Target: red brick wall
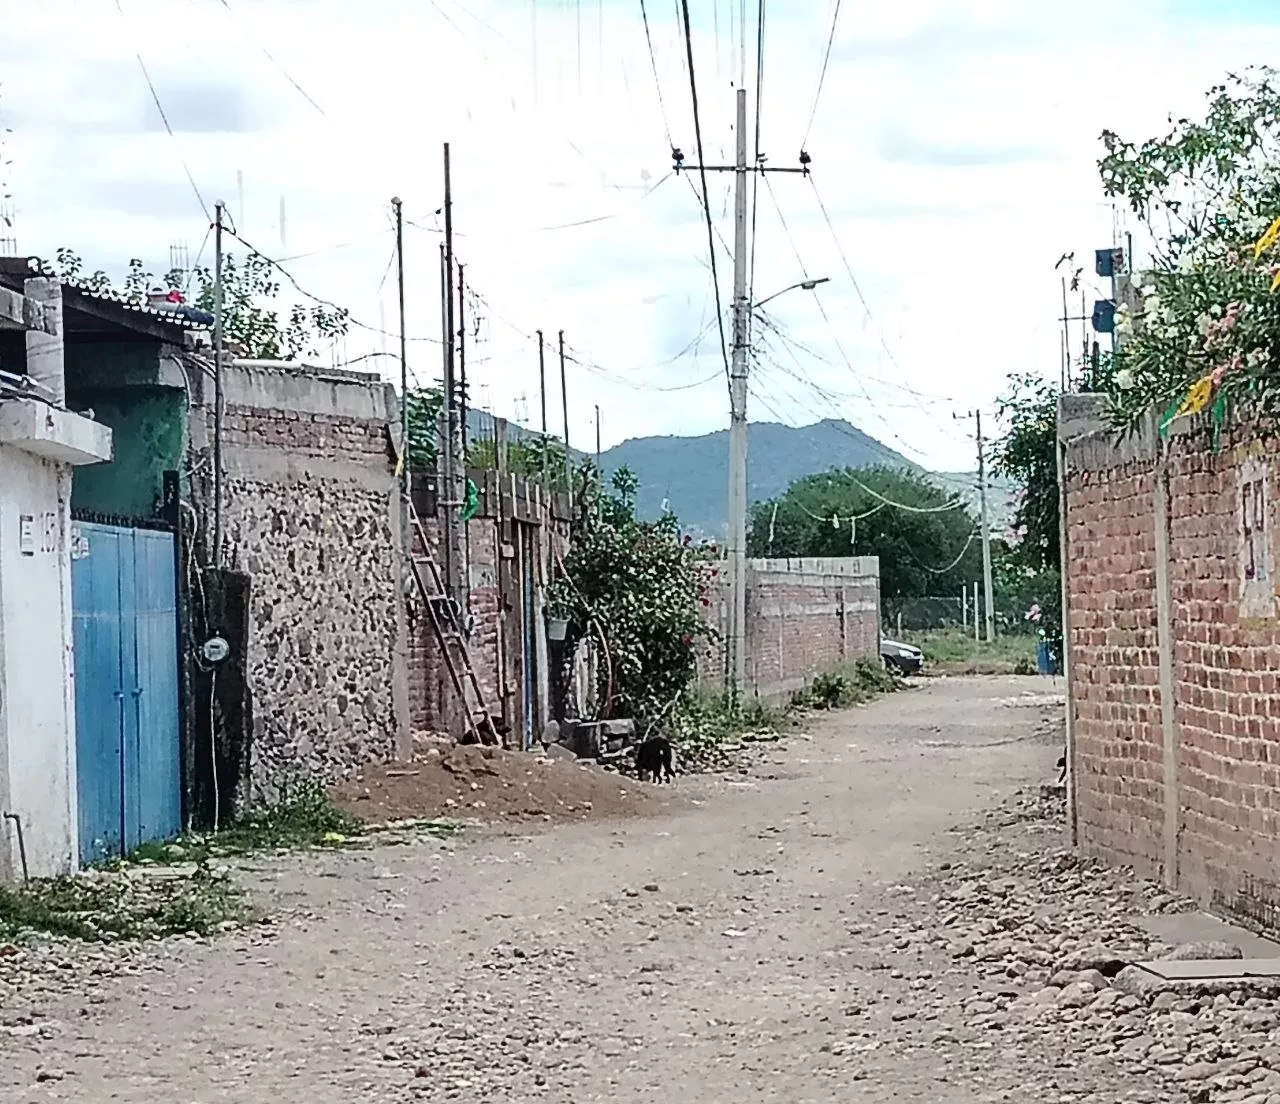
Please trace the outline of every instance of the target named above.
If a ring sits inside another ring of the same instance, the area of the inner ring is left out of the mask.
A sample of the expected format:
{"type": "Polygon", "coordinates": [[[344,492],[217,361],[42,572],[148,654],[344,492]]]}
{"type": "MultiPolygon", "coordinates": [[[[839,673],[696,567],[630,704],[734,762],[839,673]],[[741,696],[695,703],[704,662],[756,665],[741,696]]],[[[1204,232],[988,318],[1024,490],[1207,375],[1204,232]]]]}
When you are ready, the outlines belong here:
{"type": "MultiPolygon", "coordinates": [[[[746,670],[748,683],[764,698],[780,697],[800,688],[817,674],[864,657],[879,656],[879,609],[878,566],[873,558],[836,559],[749,560],[746,632],[746,670]]],[[[726,648],[722,637],[708,646],[698,663],[703,681],[714,686],[722,683],[726,648]]],[[[708,619],[722,635],[726,627],[723,612],[725,575],[717,576],[718,589],[712,593],[708,619]]]]}
{"type": "Polygon", "coordinates": [[[1069,481],[1067,578],[1071,593],[1070,660],[1074,680],[1077,817],[1085,847],[1152,873],[1162,857],[1162,738],[1156,630],[1155,533],[1153,518],[1155,478],[1151,464],[1133,463],[1103,473],[1085,472],[1069,481]]]}
{"type": "MultiPolygon", "coordinates": [[[[474,518],[468,525],[471,590],[471,613],[477,622],[469,643],[470,657],[487,704],[496,717],[500,709],[499,640],[501,629],[501,600],[497,578],[498,536],[495,518],[474,518]]],[[[409,688],[411,725],[415,732],[443,732],[449,730],[452,704],[456,696],[443,663],[430,621],[415,594],[410,603],[409,688]]],[[[439,557],[439,527],[437,518],[423,518],[423,525],[435,555],[439,557]]],[[[420,545],[415,539],[415,551],[420,551],[420,545]]]]}
{"type": "Polygon", "coordinates": [[[1155,584],[1157,463],[1154,456],[1068,474],[1068,576],[1078,824],[1084,848],[1156,872],[1162,864],[1165,784],[1176,793],[1178,884],[1222,908],[1273,927],[1280,926],[1280,621],[1276,620],[1274,508],[1280,488],[1280,466],[1244,432],[1215,452],[1207,432],[1174,434],[1167,445],[1171,640],[1177,775],[1164,779],[1155,584]],[[1266,578],[1246,584],[1248,542],[1242,528],[1242,485],[1257,477],[1264,484],[1263,534],[1256,538],[1254,560],[1266,578]]]}

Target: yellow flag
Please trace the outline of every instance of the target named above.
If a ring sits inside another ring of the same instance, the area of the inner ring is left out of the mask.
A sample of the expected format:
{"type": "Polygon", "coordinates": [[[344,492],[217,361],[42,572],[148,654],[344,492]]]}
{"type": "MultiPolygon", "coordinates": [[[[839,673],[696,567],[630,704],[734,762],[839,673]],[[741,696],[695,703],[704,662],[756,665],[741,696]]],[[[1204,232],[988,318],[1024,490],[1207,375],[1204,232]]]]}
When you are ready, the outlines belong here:
{"type": "Polygon", "coordinates": [[[1214,389],[1212,373],[1197,381],[1192,385],[1186,397],[1177,412],[1176,417],[1196,414],[1204,410],[1208,405],[1214,389]]]}
{"type": "Polygon", "coordinates": [[[1254,247],[1255,259],[1259,258],[1262,254],[1274,246],[1280,239],[1280,218],[1276,218],[1254,247]]]}

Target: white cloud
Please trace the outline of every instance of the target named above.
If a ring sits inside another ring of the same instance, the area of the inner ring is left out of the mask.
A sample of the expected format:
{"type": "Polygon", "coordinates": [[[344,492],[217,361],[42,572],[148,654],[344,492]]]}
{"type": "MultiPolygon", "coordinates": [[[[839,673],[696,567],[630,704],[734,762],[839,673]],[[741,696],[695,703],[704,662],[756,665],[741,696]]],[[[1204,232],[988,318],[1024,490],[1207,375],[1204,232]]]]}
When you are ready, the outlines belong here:
{"type": "MultiPolygon", "coordinates": [[[[184,159],[206,202],[226,198],[246,239],[281,257],[305,288],[348,305],[362,322],[391,326],[389,198],[400,194],[408,212],[410,334],[437,335],[441,142],[452,142],[458,255],[484,301],[481,344],[469,356],[477,392],[510,415],[520,395],[537,420],[537,349],[517,331],[565,329],[574,357],[607,368],[608,376],[570,363],[572,437],[591,440],[592,406],[601,404],[606,444],[634,434],[704,432],[727,422],[715,326],[688,356],[671,361],[711,321],[706,229],[686,181],[665,180],[670,156],[637,3],[590,5],[537,5],[536,66],[531,5],[523,0],[365,0],[122,0],[122,6],[46,0],[6,14],[0,119],[15,130],[10,145],[21,248],[46,256],[65,243],[79,249],[90,266],[119,270],[132,255],[163,269],[173,240],[198,250],[207,225],[184,171],[184,159]],[[141,53],[178,137],[162,130],[134,51],[141,53]]],[[[990,405],[1011,371],[1058,372],[1060,293],[1053,263],[1062,252],[1109,244],[1112,220],[1096,181],[1097,135],[1105,126],[1140,136],[1158,131],[1169,112],[1195,112],[1204,90],[1229,70],[1269,56],[1280,41],[1276,27],[1176,22],[1160,0],[1122,7],[1091,0],[1075,6],[956,0],[847,1],[816,121],[805,137],[830,6],[770,4],[762,135],[771,166],[793,164],[803,140],[814,159],[814,180],[876,319],[868,323],[807,180],[787,174],[770,178],[787,226],[761,188],[755,266],[758,298],[800,278],[793,240],[809,273],[832,278],[819,294],[833,326],[801,290],[771,303],[768,312],[805,348],[794,362],[775,337],[756,379],[753,415],[769,417],[765,402],[793,421],[840,415],[914,457],[949,469],[969,464],[972,450],[951,410],[990,405]]],[[[730,159],[737,52],[728,3],[698,28],[695,49],[708,160],[730,159]]],[[[658,70],[672,140],[695,157],[683,43],[669,4],[649,3],[658,70]]],[[[732,240],[731,178],[714,173],[709,184],[720,234],[732,240]]],[[[337,354],[352,357],[382,348],[384,339],[357,329],[337,354]]],[[[414,364],[424,377],[437,373],[438,346],[414,342],[414,364]]],[[[718,245],[724,304],[728,306],[730,260],[718,245]]],[[[559,393],[548,404],[558,428],[559,393]]]]}

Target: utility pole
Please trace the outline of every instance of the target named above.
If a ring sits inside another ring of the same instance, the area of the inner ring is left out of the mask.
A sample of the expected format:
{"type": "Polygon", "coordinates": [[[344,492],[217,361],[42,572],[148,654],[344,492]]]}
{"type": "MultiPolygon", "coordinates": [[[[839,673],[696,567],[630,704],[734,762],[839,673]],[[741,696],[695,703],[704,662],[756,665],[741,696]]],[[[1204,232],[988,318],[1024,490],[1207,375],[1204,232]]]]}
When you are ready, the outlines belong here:
{"type": "Polygon", "coordinates": [[[547,398],[545,372],[545,344],[543,330],[537,330],[538,351],[542,445],[540,467],[543,486],[547,486],[548,435],[547,414],[547,398]]]}
{"type": "Polygon", "coordinates": [[[564,331],[560,330],[558,334],[559,350],[559,363],[561,386],[564,433],[564,464],[566,483],[566,491],[572,499],[572,487],[571,466],[569,450],[569,426],[566,375],[566,366],[564,335],[564,331]]]}
{"type": "Polygon", "coordinates": [[[745,87],[739,87],[736,98],[735,222],[733,321],[733,339],[730,384],[731,417],[729,435],[729,573],[731,596],[729,644],[728,652],[730,695],[734,702],[745,687],[746,526],[747,502],[747,391],[748,351],[746,337],[750,307],[747,291],[747,108],[745,87]]]}
{"type": "Polygon", "coordinates": [[[984,442],[981,426],[981,411],[974,411],[976,427],[979,489],[980,497],[980,521],[982,532],[982,546],[985,608],[985,632],[987,643],[993,643],[995,638],[994,617],[994,595],[990,535],[988,516],[984,442]]]}
{"type": "Polygon", "coordinates": [[[461,464],[465,473],[466,463],[468,386],[465,355],[466,343],[464,264],[458,263],[458,300],[457,304],[458,316],[457,338],[458,342],[458,374],[460,421],[461,464]]]}
{"type": "Polygon", "coordinates": [[[601,453],[601,435],[600,406],[596,403],[595,408],[595,458],[597,471],[599,469],[601,453]]]}
{"type": "Polygon", "coordinates": [[[411,494],[410,458],[409,451],[410,423],[408,387],[408,379],[403,242],[403,213],[401,200],[397,197],[391,200],[395,222],[395,232],[398,288],[401,419],[401,474],[402,492],[407,509],[411,494]]]}
{"type": "Polygon", "coordinates": [[[214,240],[215,255],[214,296],[214,416],[212,449],[213,531],[212,565],[221,569],[222,527],[222,493],[223,471],[222,440],[225,407],[223,389],[224,334],[223,237],[225,204],[218,200],[215,205],[214,240]]]}
{"type": "Polygon", "coordinates": [[[735,217],[733,335],[730,370],[730,408],[727,561],[730,594],[726,640],[726,690],[731,701],[737,701],[746,684],[745,632],[747,513],[747,392],[751,311],[750,290],[747,285],[749,265],[747,211],[749,172],[775,172],[808,174],[811,157],[801,150],[798,167],[765,166],[759,150],[754,167],[747,164],[747,106],[744,76],[736,93],[736,157],[733,165],[687,165],[680,150],[673,150],[674,171],[729,172],[735,173],[735,217]]]}
{"type": "Polygon", "coordinates": [[[457,382],[455,368],[455,334],[452,274],[454,270],[450,145],[446,142],[443,147],[444,193],[444,270],[442,283],[445,323],[444,397],[445,401],[445,432],[442,453],[444,478],[439,501],[444,522],[446,580],[449,593],[460,612],[467,610],[466,568],[461,516],[464,497],[464,462],[461,453],[461,427],[457,397],[457,382]]]}

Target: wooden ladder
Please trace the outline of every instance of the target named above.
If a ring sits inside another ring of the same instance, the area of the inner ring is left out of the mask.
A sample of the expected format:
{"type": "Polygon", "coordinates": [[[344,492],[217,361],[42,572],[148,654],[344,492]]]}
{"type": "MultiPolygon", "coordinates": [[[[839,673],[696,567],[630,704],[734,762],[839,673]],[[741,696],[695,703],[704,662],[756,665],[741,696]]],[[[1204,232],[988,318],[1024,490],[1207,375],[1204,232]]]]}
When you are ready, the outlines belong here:
{"type": "Polygon", "coordinates": [[[472,664],[458,604],[448,596],[440,568],[431,551],[426,532],[411,501],[407,510],[421,550],[415,552],[411,547],[409,559],[418,594],[426,608],[451,681],[467,721],[463,742],[479,742],[486,745],[498,745],[501,741],[472,664]]]}

